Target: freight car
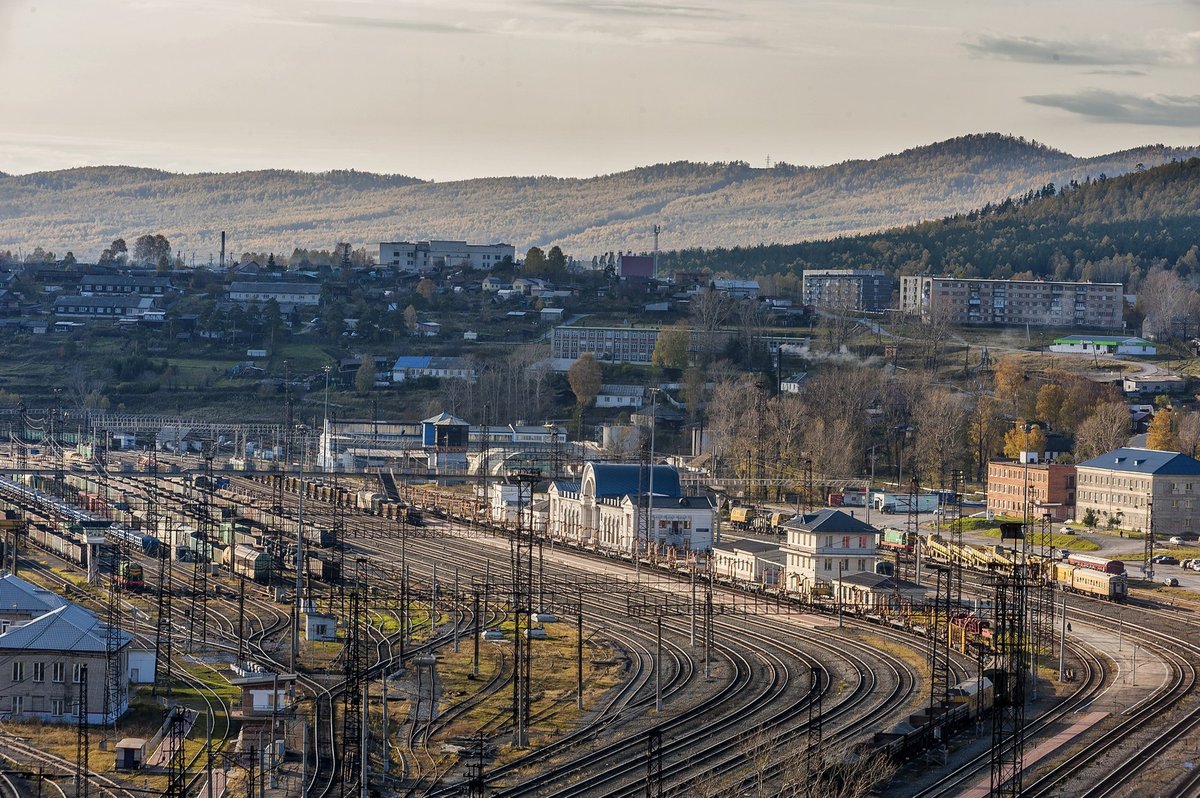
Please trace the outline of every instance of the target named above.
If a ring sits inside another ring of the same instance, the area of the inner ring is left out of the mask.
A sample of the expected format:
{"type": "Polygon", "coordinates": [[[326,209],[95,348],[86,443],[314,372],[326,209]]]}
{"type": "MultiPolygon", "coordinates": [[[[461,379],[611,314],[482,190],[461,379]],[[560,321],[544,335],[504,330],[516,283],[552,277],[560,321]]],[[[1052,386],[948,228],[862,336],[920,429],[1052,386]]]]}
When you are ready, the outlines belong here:
{"type": "Polygon", "coordinates": [[[242,545],[230,546],[225,552],[225,564],[236,574],[246,576],[254,581],[264,583],[269,581],[272,571],[272,557],[264,551],[253,547],[242,545]]]}
{"type": "Polygon", "coordinates": [[[1054,577],[1061,589],[1116,602],[1124,602],[1128,594],[1128,578],[1126,573],[1108,573],[1091,568],[1075,566],[1068,562],[1056,563],[1054,569],[1054,577]]]}
{"type": "Polygon", "coordinates": [[[323,556],[312,554],[307,554],[307,568],[312,577],[320,581],[331,583],[336,583],[340,578],[341,569],[338,562],[323,556]]]}
{"type": "Polygon", "coordinates": [[[857,750],[869,755],[882,754],[897,762],[906,761],[923,754],[936,739],[935,725],[945,732],[962,728],[976,719],[991,712],[994,706],[995,690],[992,680],[986,677],[966,678],[949,689],[950,702],[944,712],[931,717],[926,710],[910,717],[908,721],[895,727],[892,731],[876,733],[871,743],[864,743],[857,750]]]}
{"type": "Polygon", "coordinates": [[[52,527],[36,523],[29,526],[29,538],[37,546],[79,566],[87,566],[87,546],[79,540],[69,535],[64,535],[52,527]]]}
{"type": "Polygon", "coordinates": [[[321,548],[332,548],[338,546],[338,535],[334,529],[325,527],[306,526],[304,529],[304,538],[307,544],[321,548]]]}
{"type": "Polygon", "coordinates": [[[1073,566],[1111,574],[1125,574],[1125,562],[1118,560],[1112,560],[1092,555],[1072,553],[1067,556],[1066,562],[1073,566]]]}

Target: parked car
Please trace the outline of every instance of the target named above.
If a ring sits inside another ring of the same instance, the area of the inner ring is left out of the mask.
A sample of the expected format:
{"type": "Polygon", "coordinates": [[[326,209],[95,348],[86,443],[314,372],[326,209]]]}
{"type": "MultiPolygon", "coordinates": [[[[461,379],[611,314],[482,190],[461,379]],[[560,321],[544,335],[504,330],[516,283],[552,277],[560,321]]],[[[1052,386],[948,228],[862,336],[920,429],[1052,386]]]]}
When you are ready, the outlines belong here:
{"type": "Polygon", "coordinates": [[[1166,586],[1171,587],[1178,587],[1179,583],[1178,579],[1174,577],[1166,577],[1161,579],[1161,583],[1166,586]]]}
{"type": "Polygon", "coordinates": [[[1183,537],[1177,536],[1170,537],[1168,542],[1173,545],[1180,546],[1187,545],[1187,541],[1183,537]]]}
{"type": "Polygon", "coordinates": [[[1157,555],[1151,559],[1151,562],[1155,564],[1166,565],[1178,565],[1179,561],[1178,559],[1169,555],[1157,555]]]}

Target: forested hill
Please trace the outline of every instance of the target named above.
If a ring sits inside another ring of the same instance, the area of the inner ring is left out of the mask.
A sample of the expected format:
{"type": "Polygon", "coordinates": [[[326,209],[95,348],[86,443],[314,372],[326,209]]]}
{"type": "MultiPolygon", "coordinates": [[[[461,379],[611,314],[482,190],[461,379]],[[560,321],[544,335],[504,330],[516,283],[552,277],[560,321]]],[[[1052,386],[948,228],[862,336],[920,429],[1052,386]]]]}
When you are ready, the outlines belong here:
{"type": "Polygon", "coordinates": [[[1200,277],[1200,157],[1116,177],[1059,186],[1048,184],[1017,198],[971,212],[879,233],[786,245],[708,250],[691,249],[662,255],[665,268],[693,269],[702,267],[747,276],[792,273],[814,268],[870,268],[910,274],[921,272],[963,276],[1074,279],[1121,282],[1132,285],[1154,264],[1174,268],[1182,277],[1200,277]]]}
{"type": "Polygon", "coordinates": [[[0,250],[38,247],[91,260],[113,239],[157,232],[169,238],[173,248],[202,261],[217,251],[219,231],[228,230],[231,251],[291,252],[294,247],[329,249],[337,240],[369,245],[382,240],[440,238],[510,242],[522,252],[531,245],[558,244],[578,258],[608,251],[639,251],[651,248],[653,225],[663,227],[662,248],[741,246],[797,241],[868,232],[968,211],[1047,184],[1117,175],[1200,154],[1200,149],[1153,146],[1085,159],[1027,140],[996,134],[965,136],[871,160],[857,160],[824,167],[775,166],[760,169],[741,162],[712,164],[677,162],[585,179],[545,177],[492,178],[436,183],[410,177],[347,171],[307,173],[280,170],[218,174],[177,174],[135,167],[94,167],[21,175],[0,175],[0,250]]]}

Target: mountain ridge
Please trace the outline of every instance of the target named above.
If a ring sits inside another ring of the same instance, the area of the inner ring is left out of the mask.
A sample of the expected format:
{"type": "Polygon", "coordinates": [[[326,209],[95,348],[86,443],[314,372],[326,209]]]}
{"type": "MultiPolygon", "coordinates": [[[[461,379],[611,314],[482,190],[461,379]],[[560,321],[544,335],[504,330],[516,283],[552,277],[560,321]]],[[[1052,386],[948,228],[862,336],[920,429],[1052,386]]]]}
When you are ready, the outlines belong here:
{"type": "Polygon", "coordinates": [[[528,246],[558,244],[579,258],[606,251],[649,250],[655,223],[663,228],[663,249],[786,243],[871,232],[968,211],[1044,185],[1126,172],[1200,154],[1200,148],[1153,145],[1082,158],[1024,138],[987,133],[961,136],[870,159],[853,159],[830,165],[754,167],[744,162],[664,162],[593,177],[509,176],[439,182],[408,176],[344,170],[313,172],[279,169],[181,174],[143,167],[95,166],[0,177],[0,249],[46,249],[90,260],[115,237],[133,238],[148,232],[165,234],[177,251],[203,256],[216,251],[219,231],[229,231],[231,250],[290,252],[293,247],[329,249],[338,240],[371,247],[380,240],[440,238],[512,242],[522,253],[528,246]]]}

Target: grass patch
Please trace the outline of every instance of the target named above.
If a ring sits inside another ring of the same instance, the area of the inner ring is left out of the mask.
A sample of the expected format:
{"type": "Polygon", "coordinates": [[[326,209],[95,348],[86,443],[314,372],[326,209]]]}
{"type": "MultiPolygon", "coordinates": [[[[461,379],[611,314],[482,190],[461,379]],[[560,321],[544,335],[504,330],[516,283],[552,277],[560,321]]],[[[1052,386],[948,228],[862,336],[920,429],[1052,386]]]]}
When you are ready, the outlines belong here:
{"type": "MultiPolygon", "coordinates": [[[[1070,535],[1059,533],[1051,533],[1047,535],[1039,531],[1034,531],[1029,537],[1029,544],[1034,547],[1040,547],[1044,545],[1057,549],[1067,549],[1072,551],[1083,552],[1096,551],[1100,549],[1099,544],[1085,537],[1078,535],[1070,535]]],[[[986,537],[999,539],[1001,531],[997,528],[982,531],[981,534],[986,537]]]]}

